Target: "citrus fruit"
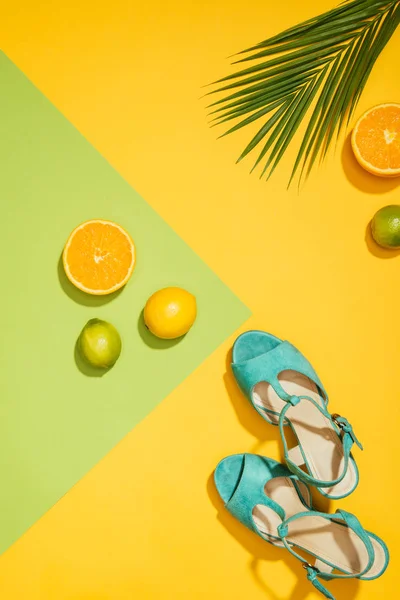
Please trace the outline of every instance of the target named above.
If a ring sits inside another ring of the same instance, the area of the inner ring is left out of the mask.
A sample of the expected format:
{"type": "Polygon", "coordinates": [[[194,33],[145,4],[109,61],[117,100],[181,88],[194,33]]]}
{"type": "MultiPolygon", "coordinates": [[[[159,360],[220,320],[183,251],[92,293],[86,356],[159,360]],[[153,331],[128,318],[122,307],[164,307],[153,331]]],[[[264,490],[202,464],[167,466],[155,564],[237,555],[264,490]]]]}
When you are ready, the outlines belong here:
{"type": "Polygon", "coordinates": [[[95,219],[81,224],[71,233],[63,251],[63,261],[65,272],[69,280],[79,289],[89,294],[96,295],[104,295],[112,293],[126,284],[133,272],[135,265],[135,246],[129,234],[120,226],[110,221],[95,219]]]}
{"type": "Polygon", "coordinates": [[[393,249],[400,247],[400,205],[389,205],[378,210],[371,221],[371,230],[374,240],[381,246],[386,248],[393,249]]]}
{"type": "Polygon", "coordinates": [[[144,313],[144,317],[145,323],[149,330],[157,337],[165,339],[172,339],[180,337],[187,333],[195,321],[197,312],[196,300],[194,296],[186,290],[176,287],[168,287],[155,292],[148,300],[145,306],[144,313]]]}
{"type": "Polygon", "coordinates": [[[120,355],[122,346],[120,335],[113,325],[105,321],[94,318],[88,321],[81,333],[78,340],[78,347],[83,358],[92,366],[99,368],[107,369],[114,365],[120,355]]]}
{"type": "Polygon", "coordinates": [[[362,167],[373,174],[384,177],[400,176],[400,104],[392,103],[377,106],[372,108],[362,115],[356,124],[353,130],[351,140],[353,150],[356,158],[362,167]]]}

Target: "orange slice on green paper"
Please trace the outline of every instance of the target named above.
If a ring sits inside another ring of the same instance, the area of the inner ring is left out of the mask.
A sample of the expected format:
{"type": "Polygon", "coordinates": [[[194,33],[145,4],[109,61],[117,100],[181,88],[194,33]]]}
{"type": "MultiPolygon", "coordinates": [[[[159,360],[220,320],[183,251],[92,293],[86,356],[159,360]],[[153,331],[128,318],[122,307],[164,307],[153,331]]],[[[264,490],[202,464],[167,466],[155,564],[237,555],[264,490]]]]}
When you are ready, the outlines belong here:
{"type": "Polygon", "coordinates": [[[63,261],[65,272],[69,280],[78,288],[84,292],[94,295],[104,295],[112,293],[124,286],[132,275],[135,266],[136,256],[134,243],[129,234],[119,225],[110,221],[95,219],[81,224],[72,232],[65,246],[63,254],[63,261]]]}

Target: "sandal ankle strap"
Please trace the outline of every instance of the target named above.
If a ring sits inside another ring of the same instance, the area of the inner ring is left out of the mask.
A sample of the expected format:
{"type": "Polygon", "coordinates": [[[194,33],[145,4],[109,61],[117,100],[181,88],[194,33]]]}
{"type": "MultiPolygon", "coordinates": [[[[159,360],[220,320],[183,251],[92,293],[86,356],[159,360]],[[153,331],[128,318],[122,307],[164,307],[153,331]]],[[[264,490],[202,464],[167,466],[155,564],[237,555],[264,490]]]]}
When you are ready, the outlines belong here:
{"type": "Polygon", "coordinates": [[[320,579],[327,581],[334,579],[341,579],[358,578],[368,571],[372,565],[375,557],[375,553],[368,534],[359,521],[354,515],[345,511],[338,509],[335,514],[326,513],[315,511],[305,511],[294,515],[281,522],[277,529],[280,539],[288,551],[300,561],[307,572],[307,578],[319,592],[331,600],[335,600],[334,596],[330,593],[328,589],[321,583],[320,579]],[[289,524],[294,521],[300,518],[314,517],[316,516],[322,517],[332,521],[343,521],[343,525],[346,526],[356,534],[365,546],[368,556],[368,563],[364,569],[359,574],[348,573],[338,574],[326,573],[314,566],[304,561],[304,558],[295,551],[290,543],[286,539],[289,533],[289,524]]]}
{"type": "Polygon", "coordinates": [[[326,408],[320,405],[309,396],[291,396],[286,405],[282,410],[279,417],[279,427],[284,449],[284,455],[287,465],[291,472],[297,476],[301,480],[311,485],[321,488],[332,487],[341,482],[346,475],[353,445],[355,444],[363,451],[363,447],[356,436],[351,425],[347,419],[337,414],[330,415],[326,408]],[[319,480],[302,470],[291,458],[284,431],[286,415],[291,406],[295,406],[303,400],[311,402],[320,412],[332,422],[342,442],[343,447],[344,461],[342,472],[335,480],[329,481],[319,480]]]}

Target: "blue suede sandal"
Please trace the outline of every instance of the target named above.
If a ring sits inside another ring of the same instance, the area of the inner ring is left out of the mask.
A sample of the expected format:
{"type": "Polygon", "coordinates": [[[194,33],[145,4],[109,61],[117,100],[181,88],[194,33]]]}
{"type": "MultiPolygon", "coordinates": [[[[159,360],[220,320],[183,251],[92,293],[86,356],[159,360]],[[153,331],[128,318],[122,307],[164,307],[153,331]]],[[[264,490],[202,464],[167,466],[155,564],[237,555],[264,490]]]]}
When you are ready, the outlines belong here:
{"type": "Polygon", "coordinates": [[[364,529],[354,515],[340,510],[333,514],[319,512],[312,510],[311,497],[308,486],[289,471],[287,467],[271,459],[249,454],[241,454],[228,457],[221,461],[215,471],[214,478],[217,489],[228,511],[242,523],[269,543],[286,549],[303,563],[309,581],[326,597],[334,600],[334,597],[320,581],[355,578],[365,580],[370,580],[380,577],[388,566],[389,555],[386,545],[380,538],[364,529]]]}
{"type": "Polygon", "coordinates": [[[330,499],[339,499],[347,496],[354,491],[358,483],[358,469],[350,451],[354,444],[363,449],[347,419],[337,414],[332,415],[327,411],[328,397],[320,380],[310,363],[306,359],[293,345],[270,334],[260,331],[250,331],[239,336],[234,345],[232,369],[239,386],[257,411],[267,422],[279,426],[284,448],[285,461],[289,469],[303,481],[318,488],[321,493],[330,499]],[[289,449],[284,430],[288,425],[295,435],[298,443],[295,447],[289,449]]]}

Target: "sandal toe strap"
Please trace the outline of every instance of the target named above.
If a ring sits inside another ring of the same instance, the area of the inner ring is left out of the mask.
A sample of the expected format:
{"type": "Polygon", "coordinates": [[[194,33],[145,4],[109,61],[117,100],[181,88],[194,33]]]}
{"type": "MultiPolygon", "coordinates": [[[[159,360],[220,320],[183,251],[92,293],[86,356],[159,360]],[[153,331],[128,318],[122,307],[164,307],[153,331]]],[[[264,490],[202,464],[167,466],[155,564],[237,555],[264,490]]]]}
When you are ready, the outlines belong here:
{"type": "Polygon", "coordinates": [[[269,383],[280,398],[286,402],[290,401],[290,396],[283,388],[279,380],[279,374],[286,370],[293,370],[309,378],[321,391],[324,398],[324,402],[327,403],[327,394],[317,374],[309,362],[300,351],[287,341],[284,341],[277,345],[274,349],[243,362],[237,363],[232,363],[232,367],[237,383],[249,400],[253,402],[252,394],[255,386],[260,382],[264,381],[269,383]]]}

